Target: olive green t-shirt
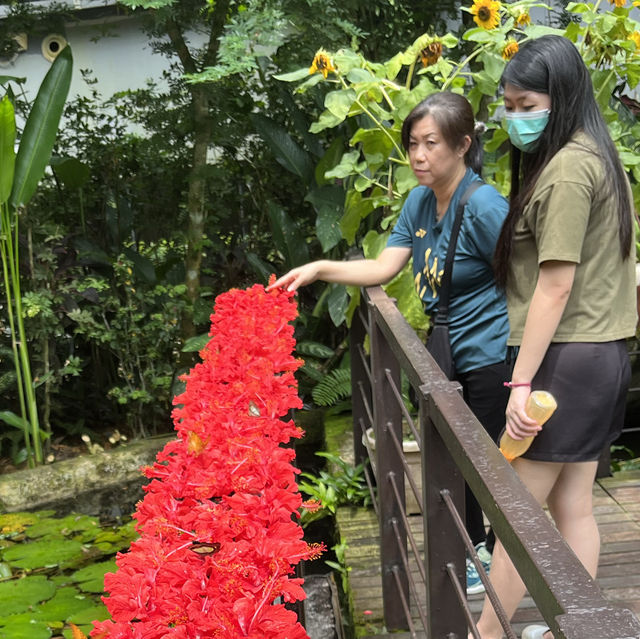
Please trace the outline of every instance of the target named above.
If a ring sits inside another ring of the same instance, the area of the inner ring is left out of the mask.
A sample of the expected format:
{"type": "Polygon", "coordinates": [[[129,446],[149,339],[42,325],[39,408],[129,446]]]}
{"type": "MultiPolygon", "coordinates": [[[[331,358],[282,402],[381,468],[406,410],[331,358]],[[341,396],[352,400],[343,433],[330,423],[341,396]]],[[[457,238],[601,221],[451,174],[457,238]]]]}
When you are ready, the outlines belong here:
{"type": "MultiPolygon", "coordinates": [[[[510,329],[509,345],[519,345],[522,339],[526,317],[536,284],[540,264],[551,259],[577,263],[574,283],[563,315],[552,342],[606,342],[634,335],[636,327],[635,247],[633,242],[628,259],[622,260],[618,232],[619,226],[614,200],[608,193],[603,164],[595,152],[595,143],[583,133],[579,133],[550,160],[541,173],[531,197],[515,227],[509,278],[507,286],[507,301],[510,329]]],[[[633,222],[630,211],[629,226],[633,222]]],[[[629,189],[630,202],[634,200],[629,189]]]]}

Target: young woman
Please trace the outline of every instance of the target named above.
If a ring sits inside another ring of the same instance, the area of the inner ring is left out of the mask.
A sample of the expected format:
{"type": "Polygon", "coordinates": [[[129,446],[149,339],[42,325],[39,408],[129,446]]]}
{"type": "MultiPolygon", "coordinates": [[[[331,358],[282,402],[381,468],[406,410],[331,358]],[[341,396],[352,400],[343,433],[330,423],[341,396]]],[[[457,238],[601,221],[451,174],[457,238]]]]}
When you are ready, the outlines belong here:
{"type": "MultiPolygon", "coordinates": [[[[512,144],[512,185],[510,209],[496,249],[496,278],[506,289],[510,326],[509,345],[519,347],[511,377],[511,390],[506,413],[506,431],[516,439],[538,433],[527,453],[513,462],[514,469],[541,505],[546,503],[559,531],[594,579],[599,557],[599,535],[592,508],[592,488],[599,456],[621,430],[630,371],[625,338],[635,333],[636,321],[634,249],[632,239],[632,198],[629,185],[595,98],[589,74],[574,44],[560,36],[546,36],[526,43],[507,65],[502,78],[507,128],[512,144]],[[532,388],[548,390],[555,396],[559,407],[542,429],[524,413],[525,402],[532,388]]],[[[493,555],[491,579],[509,617],[513,614],[526,589],[499,541],[493,555]]],[[[501,639],[503,632],[487,599],[477,626],[482,639],[501,639]]],[[[551,634],[545,626],[528,626],[522,635],[523,639],[551,639],[551,634]]]]}
{"type": "MultiPolygon", "coordinates": [[[[386,247],[378,258],[343,262],[320,260],[294,269],[275,282],[274,286],[286,286],[290,291],[318,280],[361,286],[381,285],[392,279],[412,257],[416,288],[427,314],[434,316],[438,308],[440,284],[453,221],[458,203],[470,182],[480,180],[482,149],[470,104],[464,97],[453,93],[437,93],[428,97],[414,108],[403,123],[402,142],[408,153],[411,167],[420,185],[411,191],[386,247]]],[[[492,266],[495,245],[507,211],[507,203],[491,185],[483,185],[473,193],[466,205],[455,252],[450,301],[450,335],[457,377],[463,387],[464,397],[484,427],[495,441],[504,425],[504,411],[508,395],[502,384],[509,377],[505,361],[508,326],[504,294],[496,287],[492,266]]],[[[485,566],[490,562],[490,555],[484,546],[485,532],[481,510],[471,492],[467,490],[467,528],[485,566]]],[[[469,562],[467,568],[468,593],[482,592],[484,588],[473,565],[469,562]]]]}

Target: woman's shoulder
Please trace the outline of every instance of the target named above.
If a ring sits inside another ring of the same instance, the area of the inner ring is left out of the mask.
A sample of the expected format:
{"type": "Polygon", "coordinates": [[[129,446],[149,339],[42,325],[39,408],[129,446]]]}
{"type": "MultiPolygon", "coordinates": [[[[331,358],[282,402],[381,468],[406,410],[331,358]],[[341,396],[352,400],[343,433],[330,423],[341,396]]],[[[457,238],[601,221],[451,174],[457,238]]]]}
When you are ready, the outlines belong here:
{"type": "Polygon", "coordinates": [[[506,214],[508,210],[508,202],[504,196],[500,194],[494,186],[485,182],[473,193],[468,203],[467,207],[471,216],[495,215],[496,212],[506,214]]]}
{"type": "Polygon", "coordinates": [[[602,178],[603,169],[602,160],[595,143],[586,133],[578,132],[553,156],[544,169],[540,176],[539,184],[556,183],[561,181],[592,184],[602,178]]]}

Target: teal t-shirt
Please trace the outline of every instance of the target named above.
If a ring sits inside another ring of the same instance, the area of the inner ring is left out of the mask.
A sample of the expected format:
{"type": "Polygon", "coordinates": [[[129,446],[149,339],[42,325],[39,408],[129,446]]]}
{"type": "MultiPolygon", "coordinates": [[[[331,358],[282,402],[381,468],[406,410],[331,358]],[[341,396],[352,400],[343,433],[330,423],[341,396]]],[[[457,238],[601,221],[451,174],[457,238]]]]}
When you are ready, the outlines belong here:
{"type": "MultiPolygon", "coordinates": [[[[506,355],[506,343],[509,331],[505,298],[504,293],[497,288],[493,275],[492,262],[497,240],[508,209],[507,201],[491,186],[485,184],[475,191],[466,205],[454,256],[449,315],[451,344],[457,372],[462,373],[503,361],[506,355]]],[[[411,190],[386,246],[412,248],[413,268],[416,288],[427,314],[434,316],[437,311],[439,300],[439,291],[449,240],[458,202],[471,181],[481,179],[469,168],[453,195],[446,213],[441,220],[437,220],[435,195],[429,187],[420,186],[411,190]]]]}

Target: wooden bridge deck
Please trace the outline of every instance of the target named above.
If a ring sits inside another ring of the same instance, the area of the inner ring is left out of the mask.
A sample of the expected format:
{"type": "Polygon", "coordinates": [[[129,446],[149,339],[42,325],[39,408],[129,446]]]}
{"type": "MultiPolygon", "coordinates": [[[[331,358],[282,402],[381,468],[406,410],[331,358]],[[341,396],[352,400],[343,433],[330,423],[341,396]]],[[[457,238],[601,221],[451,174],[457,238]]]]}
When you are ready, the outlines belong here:
{"type": "MultiPolygon", "coordinates": [[[[597,580],[606,599],[631,610],[640,618],[640,472],[599,479],[594,485],[594,507],[602,541],[600,562],[597,580]]],[[[382,619],[382,604],[379,553],[378,525],[374,510],[342,508],[337,515],[337,525],[341,540],[347,544],[345,559],[348,570],[352,602],[353,618],[358,637],[386,636],[382,619]]],[[[526,597],[513,620],[513,625],[518,637],[524,625],[544,622],[531,598],[526,597]]],[[[410,516],[411,526],[418,543],[422,544],[422,521],[420,516],[410,516]]],[[[471,608],[478,614],[484,595],[470,596],[471,608]]],[[[415,629],[423,629],[416,613],[415,618],[415,629]]],[[[393,633],[393,637],[399,639],[404,633],[393,633]]],[[[420,596],[425,592],[423,587],[420,596]]]]}

